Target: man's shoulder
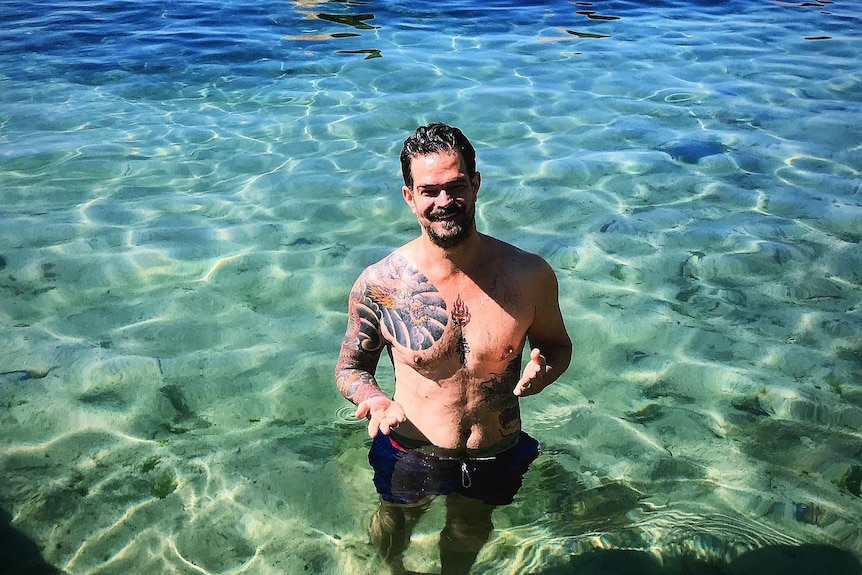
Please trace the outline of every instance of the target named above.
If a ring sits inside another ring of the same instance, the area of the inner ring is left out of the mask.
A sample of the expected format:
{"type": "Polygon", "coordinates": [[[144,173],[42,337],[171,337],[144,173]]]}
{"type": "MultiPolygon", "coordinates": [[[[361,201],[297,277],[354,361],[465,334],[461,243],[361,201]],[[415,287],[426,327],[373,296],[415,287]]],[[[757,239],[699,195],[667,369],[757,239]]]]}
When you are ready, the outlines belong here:
{"type": "Polygon", "coordinates": [[[372,280],[388,279],[401,276],[405,270],[412,266],[403,252],[403,247],[393,251],[378,261],[367,266],[361,275],[367,280],[372,280]]]}
{"type": "Polygon", "coordinates": [[[539,255],[525,250],[500,239],[489,236],[484,236],[489,247],[501,260],[504,264],[529,269],[533,267],[543,267],[547,266],[546,261],[539,255]]]}
{"type": "Polygon", "coordinates": [[[549,263],[540,255],[524,250],[505,241],[488,237],[495,243],[487,245],[493,246],[494,253],[498,255],[490,265],[497,269],[496,274],[506,276],[526,294],[544,294],[553,289],[557,282],[556,275],[549,263]]]}

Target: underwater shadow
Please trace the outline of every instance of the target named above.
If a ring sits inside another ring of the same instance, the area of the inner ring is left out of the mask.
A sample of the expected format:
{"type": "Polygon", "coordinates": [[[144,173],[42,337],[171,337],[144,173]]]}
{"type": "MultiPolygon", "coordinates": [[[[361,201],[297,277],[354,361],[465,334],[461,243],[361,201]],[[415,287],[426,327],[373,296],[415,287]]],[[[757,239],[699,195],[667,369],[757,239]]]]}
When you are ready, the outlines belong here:
{"type": "Polygon", "coordinates": [[[43,558],[40,550],[34,541],[29,538],[11,524],[12,515],[4,509],[0,507],[0,573],[7,575],[61,575],[61,571],[47,563],[43,558]]]}
{"type": "Polygon", "coordinates": [[[652,554],[637,550],[597,550],[570,557],[567,564],[534,572],[534,575],[682,575],[693,573],[700,575],[818,575],[826,572],[832,575],[862,575],[862,565],[857,557],[849,552],[832,546],[819,544],[806,544],[799,546],[774,545],[752,550],[743,554],[728,564],[701,560],[688,556],[672,558],[662,564],[652,554]]]}

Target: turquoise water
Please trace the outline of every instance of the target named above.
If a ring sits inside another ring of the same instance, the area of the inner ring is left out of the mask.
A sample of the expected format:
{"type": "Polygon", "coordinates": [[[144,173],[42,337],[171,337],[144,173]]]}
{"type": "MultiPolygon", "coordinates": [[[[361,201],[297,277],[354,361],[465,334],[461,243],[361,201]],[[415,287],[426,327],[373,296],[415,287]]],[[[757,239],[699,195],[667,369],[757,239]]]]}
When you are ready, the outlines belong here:
{"type": "MultiPolygon", "coordinates": [[[[6,565],[50,565],[69,573],[378,573],[364,530],[376,503],[366,458],[368,439],[334,386],[332,371],[345,325],[346,292],[361,269],[417,234],[416,221],[401,199],[397,154],[404,139],[420,122],[443,121],[460,126],[475,143],[484,182],[477,216],[480,229],[546,257],[560,277],[562,307],[576,348],[571,368],[553,388],[522,402],[525,428],[545,445],[514,505],[496,511],[494,535],[479,557],[475,573],[598,573],[609,560],[672,574],[679,566],[752,573],[785,566],[789,550],[811,543],[791,564],[837,565],[862,559],[862,183],[862,19],[854,2],[565,2],[418,3],[237,0],[106,2],[5,2],[0,7],[0,499],[6,565]]],[[[433,506],[414,534],[407,567],[434,573],[442,509],[433,506]]]]}

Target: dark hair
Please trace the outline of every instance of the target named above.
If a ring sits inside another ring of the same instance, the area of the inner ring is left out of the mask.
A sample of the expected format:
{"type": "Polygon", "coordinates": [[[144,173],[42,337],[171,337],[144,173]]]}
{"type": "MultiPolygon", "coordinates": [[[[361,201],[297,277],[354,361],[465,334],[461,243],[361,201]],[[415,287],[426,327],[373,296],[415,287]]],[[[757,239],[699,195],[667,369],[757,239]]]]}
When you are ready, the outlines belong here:
{"type": "Polygon", "coordinates": [[[475,150],[470,142],[459,129],[442,123],[432,123],[425,126],[421,126],[410,136],[405,141],[400,156],[403,177],[405,185],[412,189],[413,185],[413,178],[411,170],[411,160],[415,157],[437,153],[458,152],[465,163],[468,177],[472,179],[476,172],[475,150]]]}

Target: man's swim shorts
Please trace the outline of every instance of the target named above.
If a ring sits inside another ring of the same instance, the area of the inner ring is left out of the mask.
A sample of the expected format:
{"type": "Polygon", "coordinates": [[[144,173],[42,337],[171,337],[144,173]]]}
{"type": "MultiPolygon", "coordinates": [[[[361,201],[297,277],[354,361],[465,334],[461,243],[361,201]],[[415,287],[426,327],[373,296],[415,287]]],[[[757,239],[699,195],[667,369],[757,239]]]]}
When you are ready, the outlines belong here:
{"type": "Polygon", "coordinates": [[[374,471],[374,483],[379,494],[388,502],[403,504],[416,503],[430,495],[445,495],[456,492],[468,497],[481,500],[490,505],[506,505],[512,502],[523,481],[523,477],[530,465],[540,454],[538,441],[521,430],[517,443],[504,451],[487,457],[448,457],[430,454],[422,449],[408,449],[389,436],[380,433],[374,438],[369,454],[369,461],[374,471]]]}

